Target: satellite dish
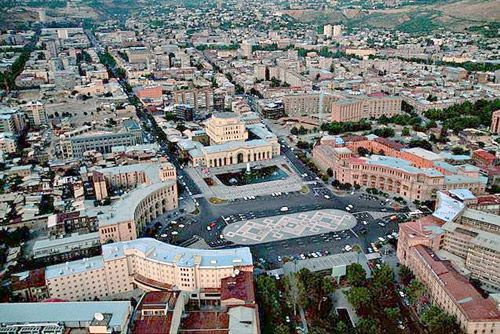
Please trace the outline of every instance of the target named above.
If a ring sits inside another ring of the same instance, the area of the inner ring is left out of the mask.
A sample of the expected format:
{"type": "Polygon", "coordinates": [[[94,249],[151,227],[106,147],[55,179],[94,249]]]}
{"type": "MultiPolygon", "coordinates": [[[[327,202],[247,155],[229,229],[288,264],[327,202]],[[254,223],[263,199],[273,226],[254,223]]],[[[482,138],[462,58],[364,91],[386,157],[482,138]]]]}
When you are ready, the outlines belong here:
{"type": "Polygon", "coordinates": [[[103,321],[104,319],[104,317],[102,313],[97,312],[97,313],[94,314],[94,318],[98,321],[103,321]]]}

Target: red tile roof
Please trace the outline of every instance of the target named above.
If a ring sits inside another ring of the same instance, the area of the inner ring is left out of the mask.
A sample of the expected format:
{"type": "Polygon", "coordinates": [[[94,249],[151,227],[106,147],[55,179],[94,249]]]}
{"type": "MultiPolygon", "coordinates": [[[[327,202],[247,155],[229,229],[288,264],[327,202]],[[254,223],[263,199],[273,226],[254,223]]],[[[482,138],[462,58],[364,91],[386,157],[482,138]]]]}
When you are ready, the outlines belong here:
{"type": "Polygon", "coordinates": [[[230,276],[222,279],[221,282],[221,301],[234,298],[235,299],[241,300],[246,303],[255,303],[255,296],[253,280],[253,273],[245,271],[240,271],[240,273],[234,277],[230,276]]]}
{"type": "Polygon", "coordinates": [[[31,270],[25,280],[21,280],[16,276],[12,276],[12,284],[11,286],[13,291],[21,290],[29,288],[42,287],[46,285],[45,278],[45,268],[40,268],[42,269],[31,270]]]}
{"type": "Polygon", "coordinates": [[[495,302],[490,299],[483,298],[479,292],[470,284],[468,280],[457,272],[452,266],[449,261],[442,261],[436,256],[426,247],[419,245],[415,247],[415,251],[419,253],[427,264],[437,276],[440,280],[442,289],[447,293],[469,321],[500,320],[500,312],[497,310],[495,302]]]}
{"type": "Polygon", "coordinates": [[[167,316],[148,316],[143,319],[136,320],[134,323],[134,328],[132,332],[134,334],[170,334],[170,329],[172,318],[172,313],[168,313],[167,316]]]}
{"type": "Polygon", "coordinates": [[[179,332],[181,332],[189,330],[189,333],[192,333],[191,330],[210,330],[215,332],[217,330],[227,330],[229,327],[229,316],[226,312],[202,311],[194,311],[188,313],[185,318],[182,319],[180,328],[179,332]]]}

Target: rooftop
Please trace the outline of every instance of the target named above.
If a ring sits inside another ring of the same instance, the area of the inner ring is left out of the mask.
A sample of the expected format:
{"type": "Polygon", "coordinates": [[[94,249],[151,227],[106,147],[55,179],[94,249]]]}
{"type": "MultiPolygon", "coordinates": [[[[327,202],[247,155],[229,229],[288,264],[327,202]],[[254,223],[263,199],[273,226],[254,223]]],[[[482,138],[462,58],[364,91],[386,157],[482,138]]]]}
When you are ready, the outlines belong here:
{"type": "Polygon", "coordinates": [[[42,323],[52,322],[57,323],[90,323],[94,318],[95,313],[111,314],[111,318],[109,323],[109,327],[121,327],[127,320],[131,311],[130,301],[99,301],[97,302],[56,302],[52,303],[48,302],[34,303],[8,303],[0,304],[0,323],[7,324],[42,323]]]}
{"type": "Polygon", "coordinates": [[[45,275],[46,279],[51,279],[64,276],[71,275],[91,270],[101,269],[104,268],[104,264],[102,256],[95,256],[95,257],[80,259],[82,260],[71,261],[46,267],[45,271],[45,275]]]}
{"type": "Polygon", "coordinates": [[[434,161],[443,160],[444,158],[438,154],[435,153],[431,151],[429,151],[419,147],[417,147],[413,148],[403,149],[402,151],[409,153],[422,158],[430,161],[434,161]]]}
{"type": "Polygon", "coordinates": [[[169,244],[150,238],[142,238],[133,240],[104,245],[102,247],[102,258],[106,261],[125,256],[125,252],[133,249],[138,251],[148,258],[158,262],[171,263],[175,263],[179,266],[186,267],[191,267],[198,265],[201,267],[230,267],[249,266],[253,265],[252,256],[248,247],[216,250],[208,250],[185,248],[169,244]]]}
{"type": "Polygon", "coordinates": [[[451,221],[461,213],[465,207],[465,206],[462,202],[458,201],[447,195],[442,192],[438,192],[437,195],[438,200],[436,209],[432,215],[437,218],[442,220],[446,222],[451,221]]]}
{"type": "Polygon", "coordinates": [[[486,320],[500,320],[500,312],[497,310],[496,305],[492,300],[483,298],[479,292],[468,282],[468,280],[457,272],[448,261],[442,261],[427,248],[423,246],[419,245],[414,247],[415,250],[435,274],[441,285],[441,287],[452,300],[458,306],[469,321],[473,320],[477,321],[486,320]]]}
{"type": "Polygon", "coordinates": [[[255,303],[255,294],[253,282],[253,273],[245,271],[240,271],[237,275],[228,277],[221,279],[221,299],[222,301],[230,299],[238,299],[243,301],[246,303],[255,303]]]}

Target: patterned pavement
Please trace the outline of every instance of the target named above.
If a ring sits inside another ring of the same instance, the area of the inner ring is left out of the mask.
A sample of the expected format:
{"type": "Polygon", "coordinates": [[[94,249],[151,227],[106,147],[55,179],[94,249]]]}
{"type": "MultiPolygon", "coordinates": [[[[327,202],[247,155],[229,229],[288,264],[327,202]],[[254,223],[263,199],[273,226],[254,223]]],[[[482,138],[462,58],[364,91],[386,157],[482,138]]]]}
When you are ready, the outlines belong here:
{"type": "Polygon", "coordinates": [[[223,231],[225,239],[241,245],[249,245],[282,240],[331,232],[340,231],[352,228],[356,225],[356,218],[351,214],[344,211],[332,209],[326,209],[322,210],[318,210],[268,217],[239,222],[228,225],[223,231]]]}

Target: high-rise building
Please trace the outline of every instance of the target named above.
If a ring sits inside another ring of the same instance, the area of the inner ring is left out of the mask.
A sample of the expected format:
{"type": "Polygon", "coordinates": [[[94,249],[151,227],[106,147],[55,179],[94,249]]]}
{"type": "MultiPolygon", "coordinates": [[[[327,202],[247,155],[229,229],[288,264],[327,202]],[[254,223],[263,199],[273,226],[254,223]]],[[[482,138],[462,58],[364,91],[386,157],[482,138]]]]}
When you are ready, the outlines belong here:
{"type": "Polygon", "coordinates": [[[334,25],[333,28],[332,37],[340,37],[342,34],[342,26],[340,25],[334,25]]]}
{"type": "Polygon", "coordinates": [[[500,134],[500,110],[497,110],[492,113],[491,129],[490,127],[490,129],[492,133],[496,134],[500,134]]]}
{"type": "Polygon", "coordinates": [[[326,36],[324,37],[331,38],[333,35],[333,26],[330,24],[326,24],[328,25],[324,25],[323,30],[323,34],[326,36]]]}

